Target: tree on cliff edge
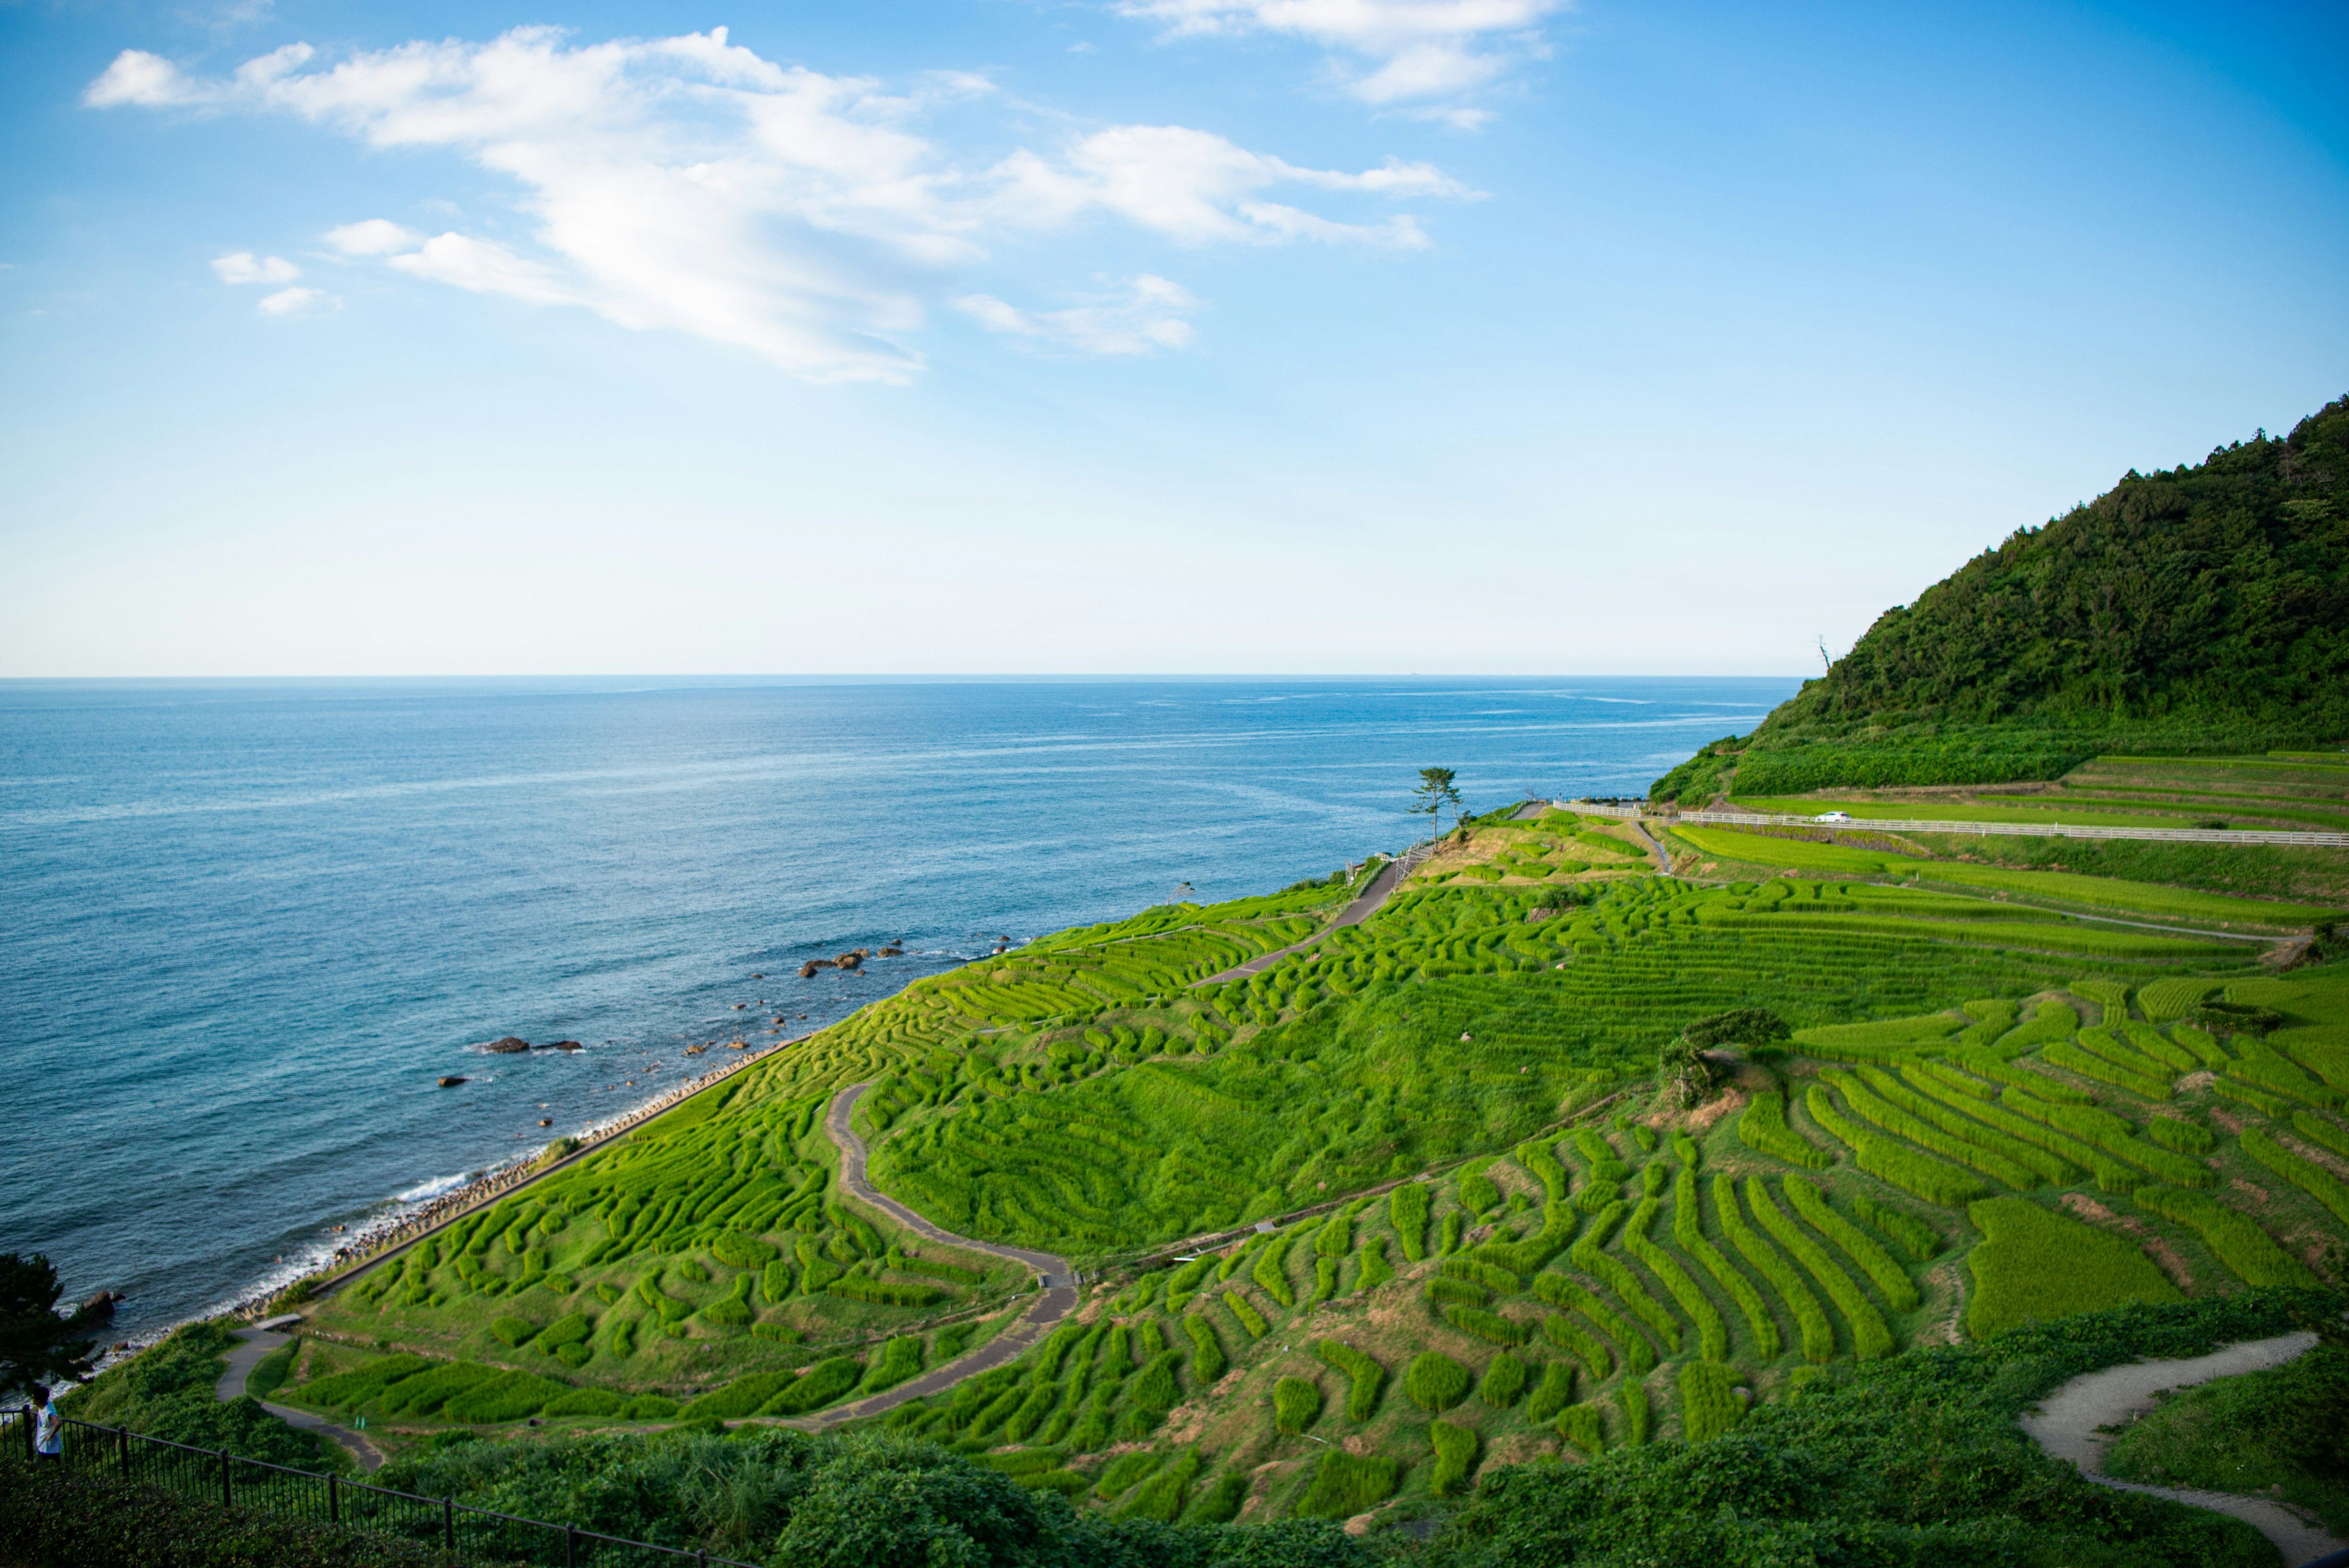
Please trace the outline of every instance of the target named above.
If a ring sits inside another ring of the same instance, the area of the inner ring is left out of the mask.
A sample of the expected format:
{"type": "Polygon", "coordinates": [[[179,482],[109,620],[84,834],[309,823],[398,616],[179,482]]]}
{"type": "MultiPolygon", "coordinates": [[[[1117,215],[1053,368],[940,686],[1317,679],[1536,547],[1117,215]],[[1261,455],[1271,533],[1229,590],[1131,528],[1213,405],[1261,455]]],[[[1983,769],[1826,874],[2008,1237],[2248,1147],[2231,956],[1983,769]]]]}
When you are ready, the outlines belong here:
{"type": "Polygon", "coordinates": [[[54,1267],[44,1254],[0,1254],[0,1395],[19,1394],[35,1385],[83,1380],[90,1375],[92,1341],[87,1334],[78,1317],[60,1317],[56,1309],[60,1289],[54,1267]]]}

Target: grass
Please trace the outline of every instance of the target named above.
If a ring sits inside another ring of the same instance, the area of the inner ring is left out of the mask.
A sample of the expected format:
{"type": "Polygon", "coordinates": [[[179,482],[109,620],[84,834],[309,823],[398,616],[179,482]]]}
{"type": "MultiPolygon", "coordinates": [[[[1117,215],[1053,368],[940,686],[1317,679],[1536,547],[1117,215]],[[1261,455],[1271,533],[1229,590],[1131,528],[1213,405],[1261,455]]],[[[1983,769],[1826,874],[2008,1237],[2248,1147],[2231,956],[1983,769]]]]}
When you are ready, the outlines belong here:
{"type": "Polygon", "coordinates": [[[1967,1312],[1968,1330],[1978,1339],[2025,1324],[2045,1324],[2071,1315],[2105,1310],[2128,1302],[2173,1303],[2184,1299],[2177,1288],[2152,1261],[2128,1241],[2019,1197],[1985,1199],[1969,1207],[1969,1219],[1985,1238],[1967,1257],[1975,1290],[1967,1312]]]}
{"type": "Polygon", "coordinates": [[[2344,1433],[2349,1431],[2349,1351],[2326,1344],[2278,1368],[2220,1379],[2169,1396],[2152,1412],[2125,1428],[2106,1456],[2105,1469],[2121,1479],[2164,1486],[2248,1494],[2271,1494],[2318,1515],[2334,1533],[2349,1533],[2349,1452],[2344,1452],[2344,1433]]]}

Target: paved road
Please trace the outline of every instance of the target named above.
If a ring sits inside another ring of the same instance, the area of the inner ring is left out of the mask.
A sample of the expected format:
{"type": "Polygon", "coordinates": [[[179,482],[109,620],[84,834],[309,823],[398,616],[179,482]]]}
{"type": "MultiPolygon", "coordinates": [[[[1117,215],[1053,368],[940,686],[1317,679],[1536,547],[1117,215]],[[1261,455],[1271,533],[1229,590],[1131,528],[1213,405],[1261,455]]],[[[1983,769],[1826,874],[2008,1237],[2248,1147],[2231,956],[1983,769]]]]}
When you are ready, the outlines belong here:
{"type": "Polygon", "coordinates": [[[2283,1365],[2318,1345],[2316,1334],[2302,1332],[2264,1340],[2238,1343],[2197,1358],[2146,1361],[2103,1369],[2066,1381],[2020,1423],[2050,1456],[2075,1463],[2085,1480],[2114,1489],[2139,1492],[2226,1513],[2251,1523],[2277,1547],[2287,1568],[2298,1568],[2349,1546],[2282,1504],[2268,1499],[2125,1482],[2101,1474],[2102,1458],[2113,1439],[2099,1428],[2117,1425],[2154,1407],[2157,1393],[2283,1365]]]}
{"type": "MultiPolygon", "coordinates": [[[[237,1332],[238,1345],[228,1353],[226,1369],[216,1386],[216,1397],[223,1403],[243,1396],[250,1373],[262,1358],[292,1342],[285,1334],[245,1328],[237,1332]]],[[[318,1434],[346,1449],[364,1471],[372,1472],[384,1462],[384,1457],[364,1435],[319,1416],[264,1400],[262,1407],[295,1428],[318,1434]]]]}
{"type": "Polygon", "coordinates": [[[1418,846],[1382,867],[1361,895],[1351,901],[1332,924],[1302,941],[1271,951],[1193,983],[1202,985],[1259,975],[1286,957],[1315,946],[1339,929],[1362,924],[1384,904],[1412,870],[1431,853],[1433,846],[1418,846]]]}
{"type": "Polygon", "coordinates": [[[817,1429],[884,1412],[912,1399],[944,1391],[964,1380],[1017,1358],[1078,1305],[1080,1294],[1069,1261],[1058,1255],[967,1238],[947,1231],[868,1185],[866,1145],[853,1132],[853,1108],[871,1085],[859,1083],[840,1092],[828,1107],[825,1128],[842,1155],[841,1186],[849,1196],[885,1213],[916,1234],[938,1244],[1019,1262],[1038,1272],[1045,1286],[1035,1303],[1019,1322],[968,1354],[884,1393],[790,1424],[817,1429]]]}

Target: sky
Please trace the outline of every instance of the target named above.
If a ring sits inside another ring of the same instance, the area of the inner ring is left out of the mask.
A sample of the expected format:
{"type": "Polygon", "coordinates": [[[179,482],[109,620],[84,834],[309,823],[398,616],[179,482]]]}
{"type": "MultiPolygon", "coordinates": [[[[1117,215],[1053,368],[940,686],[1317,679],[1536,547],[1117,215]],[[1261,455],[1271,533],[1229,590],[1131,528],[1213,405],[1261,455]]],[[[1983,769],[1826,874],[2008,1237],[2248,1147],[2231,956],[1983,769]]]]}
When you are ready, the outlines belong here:
{"type": "Polygon", "coordinates": [[[0,677],[767,672],[1801,674],[1979,551],[2141,470],[2192,461],[2349,393],[2349,12],[2337,5],[1771,5],[1546,0],[957,0],[774,5],[56,0],[0,10],[0,677]]]}

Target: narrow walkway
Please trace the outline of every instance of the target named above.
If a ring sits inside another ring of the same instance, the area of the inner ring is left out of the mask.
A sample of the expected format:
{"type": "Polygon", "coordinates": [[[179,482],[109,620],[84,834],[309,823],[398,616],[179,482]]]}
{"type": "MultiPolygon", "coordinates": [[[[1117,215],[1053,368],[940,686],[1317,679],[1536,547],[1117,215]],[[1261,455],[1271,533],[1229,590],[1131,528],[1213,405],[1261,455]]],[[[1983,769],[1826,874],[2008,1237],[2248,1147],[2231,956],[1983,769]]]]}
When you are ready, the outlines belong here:
{"type": "Polygon", "coordinates": [[[1018,1323],[965,1355],[885,1392],[788,1424],[815,1430],[879,1414],[916,1398],[942,1392],[970,1377],[1016,1359],[1078,1305],[1080,1294],[1070,1262],[1059,1255],[979,1241],[947,1232],[895,1199],[874,1190],[867,1179],[867,1147],[853,1130],[853,1111],[871,1084],[857,1084],[841,1091],[828,1106],[825,1129],[842,1154],[841,1186],[849,1196],[890,1216],[895,1221],[927,1240],[942,1245],[1019,1262],[1038,1272],[1044,1287],[1037,1302],[1018,1323]]]}
{"type": "MultiPolygon", "coordinates": [[[[244,1328],[235,1334],[240,1343],[227,1354],[225,1371],[216,1386],[216,1398],[229,1403],[245,1395],[247,1380],[255,1366],[264,1357],[292,1342],[284,1333],[244,1328]]],[[[362,1471],[372,1472],[382,1465],[385,1457],[364,1435],[316,1415],[263,1400],[262,1407],[296,1429],[314,1433],[341,1446],[356,1460],[362,1471]]]]}
{"type": "Polygon", "coordinates": [[[2118,1480],[2100,1473],[2103,1456],[2115,1438],[2099,1428],[2116,1426],[2154,1407],[2157,1393],[2284,1365],[2320,1343],[2314,1332],[2302,1332],[2269,1339],[2234,1344],[2199,1358],[2144,1361],[2104,1369],[2068,1380],[2021,1419],[2022,1428],[2052,1457],[2075,1463],[2084,1479],[2106,1487],[2147,1494],[2231,1515],[2253,1525],[2277,1547],[2287,1568],[2300,1568],[2349,1546],[2279,1502],[2267,1499],[2193,1490],[2172,1489],[2118,1480]]]}
{"type": "Polygon", "coordinates": [[[1415,867],[1433,851],[1433,844],[1415,846],[1399,859],[1389,861],[1330,925],[1301,941],[1271,951],[1193,983],[1202,985],[1249,978],[1266,971],[1285,957],[1314,947],[1340,929],[1362,924],[1382,906],[1415,867]]]}

